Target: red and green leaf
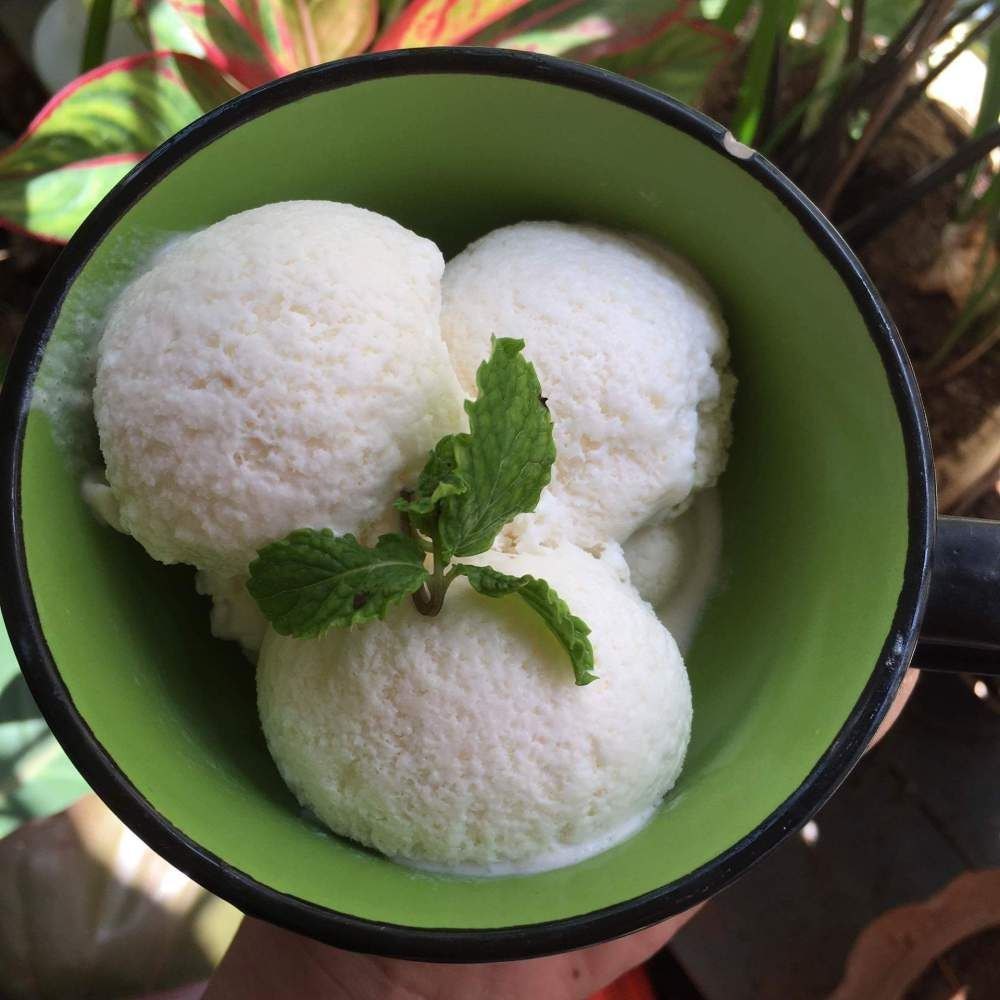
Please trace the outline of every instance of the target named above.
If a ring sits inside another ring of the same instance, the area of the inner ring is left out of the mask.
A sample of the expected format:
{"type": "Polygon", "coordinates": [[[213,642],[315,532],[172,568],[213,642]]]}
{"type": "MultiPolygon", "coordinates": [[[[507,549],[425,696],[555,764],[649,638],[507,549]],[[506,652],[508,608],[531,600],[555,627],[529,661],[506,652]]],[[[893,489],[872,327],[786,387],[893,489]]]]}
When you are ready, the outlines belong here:
{"type": "Polygon", "coordinates": [[[167,48],[199,56],[246,87],[253,87],[305,67],[363,51],[372,40],[378,20],[378,0],[146,0],[142,14],[146,32],[154,48],[167,48]]]}
{"type": "Polygon", "coordinates": [[[152,46],[156,49],[172,48],[202,58],[246,87],[254,87],[292,71],[296,66],[283,63],[279,54],[268,45],[254,12],[253,0],[150,0],[145,6],[145,17],[152,46]]]}
{"type": "Polygon", "coordinates": [[[373,47],[375,52],[402,48],[457,45],[464,43],[496,22],[519,9],[530,5],[527,0],[414,0],[391,22],[373,47]]]}
{"type": "Polygon", "coordinates": [[[471,41],[475,44],[498,46],[561,56],[571,55],[589,61],[601,55],[643,43],[686,16],[694,6],[693,0],[533,0],[512,14],[481,32],[471,41]]]}
{"type": "Polygon", "coordinates": [[[691,0],[534,0],[472,38],[474,44],[506,47],[565,57],[597,65],[639,80],[692,104],[698,99],[711,71],[736,43],[736,36],[697,17],[698,5],[691,0]]]}
{"type": "Polygon", "coordinates": [[[407,0],[379,0],[379,23],[382,28],[391,23],[402,11],[407,5],[407,0]]]}
{"type": "Polygon", "coordinates": [[[660,90],[685,103],[698,104],[713,69],[732,51],[737,41],[734,35],[701,20],[691,20],[668,25],[646,41],[594,58],[582,53],[570,52],[570,58],[583,58],[601,67],[634,79],[660,90]]]}
{"type": "Polygon", "coordinates": [[[378,0],[280,0],[276,1],[257,0],[262,32],[267,42],[286,64],[290,63],[297,69],[359,53],[366,49],[374,37],[378,19],[378,0]]]}
{"type": "Polygon", "coordinates": [[[27,233],[48,242],[65,242],[70,238],[84,218],[101,199],[143,157],[138,154],[122,154],[75,162],[31,177],[7,180],[0,175],[0,225],[27,233]]]}
{"type": "Polygon", "coordinates": [[[136,0],[130,21],[151,50],[170,51],[205,58],[206,52],[193,25],[199,24],[195,19],[185,17],[176,5],[166,0],[136,0]]]}
{"type": "Polygon", "coordinates": [[[76,79],[48,102],[16,144],[0,155],[0,223],[52,240],[65,241],[112,185],[147,153],[202,114],[237,93],[214,68],[192,56],[160,52],[114,60],[76,79]]]}

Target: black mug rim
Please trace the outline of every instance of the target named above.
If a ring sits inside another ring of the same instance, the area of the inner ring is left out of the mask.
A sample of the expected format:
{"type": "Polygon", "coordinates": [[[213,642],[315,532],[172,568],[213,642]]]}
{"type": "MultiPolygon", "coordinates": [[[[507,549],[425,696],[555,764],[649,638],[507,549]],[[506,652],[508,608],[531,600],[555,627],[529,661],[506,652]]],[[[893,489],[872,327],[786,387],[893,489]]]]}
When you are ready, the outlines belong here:
{"type": "Polygon", "coordinates": [[[727,886],[823,806],[856,763],[885,715],[912,656],[927,598],[936,509],[930,439],[915,377],[900,339],[873,284],[844,240],[803,193],[762,156],[735,157],[722,145],[728,132],[713,120],[642,84],[583,64],[511,50],[457,47],[404,50],[359,56],[307,69],[243,94],[197,120],[152,152],[101,201],[68,243],[40,289],[17,344],[0,393],[0,498],[3,526],[0,543],[0,605],[17,659],[46,721],[86,780],[127,826],[170,863],[244,912],[341,948],[401,958],[443,962],[481,962],[529,958],[579,948],[627,934],[685,910],[727,886]],[[181,162],[228,131],[272,109],[310,95],[374,79],[412,74],[461,74],[506,76],[583,91],[632,109],[682,131],[728,159],[779,198],[838,273],[853,298],[881,358],[901,426],[908,470],[908,546],[901,592],[888,634],[865,688],[832,743],[797,790],[749,834],[700,868],[659,889],[587,914],[540,923],[491,929],[422,928],[378,922],[333,910],[267,887],[197,844],[157,812],[122,773],[76,709],[45,641],[28,577],[20,513],[20,472],[24,433],[34,377],[67,290],[104,236],[133,204],[181,162]]]}

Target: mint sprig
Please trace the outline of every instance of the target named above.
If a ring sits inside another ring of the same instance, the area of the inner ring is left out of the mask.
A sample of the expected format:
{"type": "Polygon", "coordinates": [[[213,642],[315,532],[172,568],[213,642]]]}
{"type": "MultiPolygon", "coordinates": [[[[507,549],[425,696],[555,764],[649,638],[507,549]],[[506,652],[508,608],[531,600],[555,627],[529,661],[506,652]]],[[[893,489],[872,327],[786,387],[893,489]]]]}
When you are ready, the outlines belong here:
{"type": "Polygon", "coordinates": [[[428,461],[418,479],[416,490],[412,492],[407,491],[395,504],[396,509],[408,516],[413,523],[421,527],[426,527],[426,516],[432,514],[445,498],[468,493],[468,483],[457,469],[456,444],[456,435],[447,435],[440,440],[430,454],[428,461]]]}
{"type": "Polygon", "coordinates": [[[394,533],[381,536],[373,549],[363,546],[350,534],[336,536],[329,530],[302,529],[293,532],[284,539],[265,546],[251,564],[248,590],[265,616],[280,634],[313,639],[333,627],[347,627],[383,618],[390,607],[421,588],[430,576],[424,565],[425,551],[416,541],[394,533]]]}
{"type": "Polygon", "coordinates": [[[594,663],[593,650],[589,639],[590,629],[583,621],[572,613],[566,603],[546,581],[527,575],[517,577],[502,573],[489,566],[458,564],[453,568],[456,574],[464,576],[478,593],[493,598],[517,595],[538,614],[569,655],[578,685],[585,685],[597,679],[593,671],[594,663]]]}
{"type": "Polygon", "coordinates": [[[545,581],[530,576],[514,577],[486,567],[451,562],[453,558],[486,552],[504,525],[519,514],[532,512],[550,478],[556,455],[552,424],[533,365],[522,356],[523,340],[493,338],[491,357],[477,371],[478,398],[466,403],[470,431],[444,437],[435,445],[413,491],[405,491],[395,505],[401,516],[403,533],[382,535],[373,549],[360,545],[353,535],[335,536],[328,530],[302,529],[261,549],[250,567],[249,591],[277,632],[302,638],[317,637],[333,627],[346,627],[385,617],[389,608],[411,594],[418,612],[428,615],[439,613],[450,583],[464,575],[476,591],[489,597],[518,596],[535,610],[564,647],[572,663],[577,685],[595,680],[589,629],[545,581]]]}
{"type": "Polygon", "coordinates": [[[477,370],[478,399],[464,403],[470,424],[469,433],[453,436],[455,471],[469,488],[445,499],[441,505],[438,528],[443,552],[465,557],[487,551],[504,525],[521,513],[534,511],[544,487],[549,483],[556,454],[552,423],[533,365],[522,356],[523,340],[493,338],[491,357],[477,370]]]}

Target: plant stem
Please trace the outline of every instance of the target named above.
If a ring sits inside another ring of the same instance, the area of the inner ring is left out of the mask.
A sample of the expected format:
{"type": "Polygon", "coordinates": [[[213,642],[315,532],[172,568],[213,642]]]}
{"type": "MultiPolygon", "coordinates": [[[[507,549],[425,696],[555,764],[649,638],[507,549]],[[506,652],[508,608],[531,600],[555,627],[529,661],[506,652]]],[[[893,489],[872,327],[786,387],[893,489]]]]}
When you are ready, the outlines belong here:
{"type": "MultiPolygon", "coordinates": [[[[1000,33],[996,33],[990,40],[987,61],[987,74],[980,106],[972,136],[978,136],[989,131],[991,126],[995,126],[1000,112],[1000,33]]],[[[963,194],[963,214],[970,214],[972,210],[973,190],[978,174],[978,169],[969,172],[963,194]]]]}
{"type": "Polygon", "coordinates": [[[848,41],[844,59],[845,65],[851,65],[859,58],[864,29],[866,0],[852,0],[851,7],[851,19],[849,29],[848,41]]]}
{"type": "MultiPolygon", "coordinates": [[[[980,212],[986,217],[991,235],[994,239],[1000,237],[1000,171],[994,175],[985,192],[962,209],[958,214],[959,221],[967,221],[980,212]]],[[[976,170],[981,169],[982,163],[976,166],[976,170]]]]}
{"type": "Polygon", "coordinates": [[[1000,263],[997,263],[985,282],[966,302],[954,325],[937,350],[923,368],[929,374],[939,367],[955,345],[991,304],[990,297],[993,291],[1000,289],[1000,263]]]}
{"type": "Polygon", "coordinates": [[[890,118],[887,128],[911,107],[927,90],[932,83],[965,51],[973,44],[994,28],[1000,17],[1000,5],[997,6],[973,28],[961,42],[957,43],[954,47],[920,82],[909,87],[890,118]]]}
{"type": "Polygon", "coordinates": [[[756,132],[755,142],[762,142],[774,131],[777,105],[780,96],[781,82],[783,74],[784,50],[783,38],[778,38],[774,46],[768,74],[760,117],[756,132]]]}
{"type": "Polygon", "coordinates": [[[751,144],[764,133],[761,127],[764,122],[769,84],[775,71],[774,59],[783,42],[795,13],[796,4],[791,0],[769,0],[762,4],[759,20],[750,44],[744,80],[741,86],[733,119],[732,132],[742,142],[751,144]]]}
{"type": "Polygon", "coordinates": [[[81,59],[81,72],[86,72],[103,63],[105,59],[112,17],[113,0],[92,0],[90,7],[84,44],[81,59]]]}
{"type": "Polygon", "coordinates": [[[925,169],[885,198],[859,213],[838,228],[844,237],[855,250],[890,225],[922,197],[939,186],[950,181],[974,165],[1000,145],[1000,124],[977,138],[968,140],[949,157],[925,169]]]}
{"type": "Polygon", "coordinates": [[[833,92],[850,74],[856,68],[852,66],[842,66],[832,78],[816,86],[811,93],[792,108],[768,137],[759,147],[759,152],[769,156],[778,148],[791,130],[803,119],[803,130],[809,127],[805,120],[816,102],[833,92]]]}
{"type": "MultiPolygon", "coordinates": [[[[415,530],[410,517],[406,511],[400,511],[400,528],[401,534],[415,542],[419,546],[429,554],[432,550],[432,545],[415,530]]],[[[400,495],[402,499],[407,500],[412,499],[412,495],[409,491],[403,490],[400,495]]]]}
{"type": "Polygon", "coordinates": [[[457,574],[454,569],[445,572],[448,561],[444,556],[439,536],[436,516],[431,531],[433,540],[432,553],[432,571],[430,579],[421,590],[413,595],[414,604],[418,612],[427,616],[436,616],[442,608],[447,590],[457,574]]]}
{"type": "Polygon", "coordinates": [[[7,798],[34,780],[59,754],[59,745],[48,731],[44,730],[31,738],[16,754],[12,761],[9,757],[6,776],[0,779],[0,798],[7,798]]]}
{"type": "Polygon", "coordinates": [[[855,82],[844,90],[830,105],[816,130],[790,151],[786,168],[792,175],[798,175],[801,185],[808,186],[811,179],[819,188],[839,161],[846,130],[845,125],[849,113],[859,107],[889,81],[898,70],[898,58],[912,42],[914,33],[919,30],[935,0],[925,0],[899,31],[881,55],[873,63],[865,64],[860,58],[855,65],[863,67],[855,82]]]}
{"type": "Polygon", "coordinates": [[[942,41],[959,25],[973,16],[981,8],[992,4],[996,0],[972,0],[955,8],[943,26],[937,41],[942,41]]]}
{"type": "Polygon", "coordinates": [[[875,140],[880,135],[907,86],[909,74],[919,57],[938,32],[954,0],[937,0],[928,4],[926,17],[917,31],[912,44],[902,50],[895,76],[886,84],[880,100],[873,110],[861,136],[850,151],[846,159],[838,168],[829,184],[825,185],[818,199],[819,206],[827,215],[831,215],[841,192],[854,174],[875,140]]]}
{"type": "Polygon", "coordinates": [[[840,16],[829,29],[819,47],[823,52],[815,84],[805,99],[807,107],[803,117],[801,130],[803,135],[808,135],[818,127],[831,100],[836,98],[839,86],[851,86],[862,67],[860,59],[847,63],[844,57],[847,45],[848,24],[840,16]]]}
{"type": "Polygon", "coordinates": [[[906,51],[913,39],[919,32],[921,27],[929,13],[935,5],[934,0],[925,0],[914,13],[892,40],[879,61],[887,60],[891,62],[897,61],[906,51]]]}
{"type": "Polygon", "coordinates": [[[998,318],[987,332],[966,352],[948,366],[935,374],[930,378],[923,380],[923,385],[932,385],[945,382],[959,374],[986,354],[1000,342],[1000,318],[998,318]]]}
{"type": "Polygon", "coordinates": [[[744,18],[750,7],[751,0],[729,0],[715,20],[715,24],[721,29],[733,31],[744,18]]]}

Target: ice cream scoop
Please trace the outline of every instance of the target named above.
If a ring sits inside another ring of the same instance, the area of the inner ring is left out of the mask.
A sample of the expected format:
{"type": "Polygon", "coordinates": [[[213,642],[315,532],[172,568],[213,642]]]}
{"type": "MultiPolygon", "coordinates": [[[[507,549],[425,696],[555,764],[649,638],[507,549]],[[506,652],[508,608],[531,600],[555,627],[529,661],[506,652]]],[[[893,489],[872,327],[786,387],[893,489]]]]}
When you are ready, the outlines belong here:
{"type": "MultiPolygon", "coordinates": [[[[656,514],[681,507],[695,490],[712,484],[724,466],[729,437],[729,413],[734,383],[727,371],[726,327],[709,288],[690,265],[647,239],[590,226],[548,222],[525,222],[492,231],[448,263],[443,284],[442,331],[463,388],[473,395],[477,362],[488,352],[491,335],[524,338],[526,355],[535,365],[554,421],[558,456],[550,489],[561,510],[549,519],[563,536],[589,549],[608,540],[622,541],[656,514]]],[[[514,530],[528,530],[523,520],[514,530]]]]}
{"type": "Polygon", "coordinates": [[[385,516],[400,488],[413,480],[438,437],[462,427],[462,395],[438,327],[443,260],[436,246],[382,215],[349,205],[320,201],[275,203],[243,212],[173,242],[121,296],[110,315],[100,345],[94,402],[108,482],[118,505],[118,521],[156,560],[194,564],[222,582],[241,577],[257,548],[295,529],[314,525],[367,538],[385,516]]]}
{"type": "Polygon", "coordinates": [[[630,581],[642,598],[652,605],[685,655],[693,639],[698,622],[707,600],[719,582],[722,536],[722,514],[718,490],[712,489],[699,492],[688,509],[677,518],[655,521],[641,527],[623,543],[621,550],[630,581]]]}
{"type": "Polygon", "coordinates": [[[488,554],[477,558],[508,574],[543,577],[590,627],[598,681],[578,688],[565,652],[534,613],[517,598],[487,599],[457,579],[438,617],[422,617],[408,600],[383,620],[352,630],[335,629],[319,640],[298,640],[267,632],[258,667],[258,702],[264,734],[279,771],[300,802],[336,832],[413,864],[479,873],[539,870],[569,864],[605,849],[639,828],[678,777],[689,740],[692,706],[687,674],[674,641],[650,608],[609,566],[572,545],[541,555],[488,554]]]}

